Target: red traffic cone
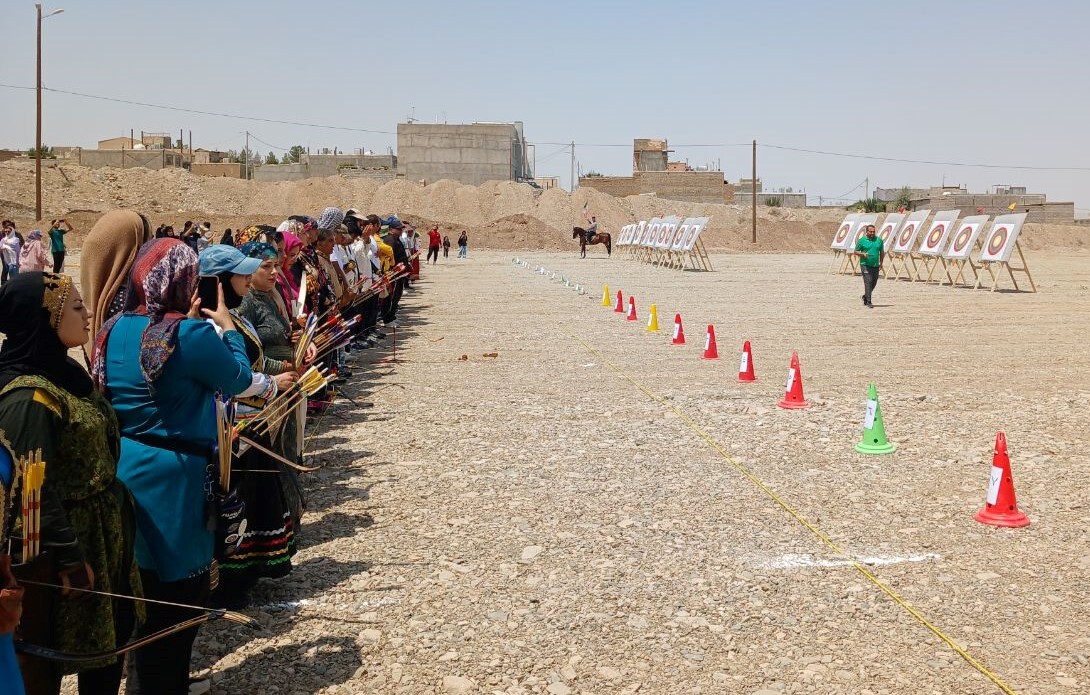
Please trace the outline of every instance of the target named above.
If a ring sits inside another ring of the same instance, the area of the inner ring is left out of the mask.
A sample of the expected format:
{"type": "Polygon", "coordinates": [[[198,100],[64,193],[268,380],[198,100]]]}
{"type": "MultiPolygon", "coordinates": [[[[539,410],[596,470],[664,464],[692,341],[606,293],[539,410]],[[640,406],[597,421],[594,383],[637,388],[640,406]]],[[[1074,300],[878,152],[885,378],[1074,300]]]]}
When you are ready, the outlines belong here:
{"type": "Polygon", "coordinates": [[[636,321],[638,320],[636,312],[635,302],[634,298],[630,296],[629,299],[629,310],[625,320],[630,321],[636,321]]]}
{"type": "Polygon", "coordinates": [[[803,382],[800,365],[797,352],[793,351],[786,385],[784,398],[777,404],[780,408],[789,409],[802,409],[810,407],[810,403],[804,398],[803,382]]]}
{"type": "Polygon", "coordinates": [[[617,297],[616,304],[614,311],[616,313],[624,313],[622,290],[618,290],[616,297],[617,297]]]}
{"type": "Polygon", "coordinates": [[[680,314],[675,314],[674,329],[671,344],[676,345],[685,345],[685,339],[682,322],[680,314]]]}
{"type": "Polygon", "coordinates": [[[702,357],[704,359],[718,359],[717,349],[714,326],[709,323],[707,330],[704,351],[702,357]]]}
{"type": "Polygon", "coordinates": [[[999,527],[1019,528],[1031,523],[1028,517],[1018,509],[1005,436],[1003,432],[997,433],[993,454],[993,459],[985,508],[977,512],[974,517],[978,522],[999,527]]]}
{"type": "Polygon", "coordinates": [[[739,382],[754,382],[757,380],[755,373],[751,348],[750,341],[744,342],[740,361],[738,379],[739,382]]]}

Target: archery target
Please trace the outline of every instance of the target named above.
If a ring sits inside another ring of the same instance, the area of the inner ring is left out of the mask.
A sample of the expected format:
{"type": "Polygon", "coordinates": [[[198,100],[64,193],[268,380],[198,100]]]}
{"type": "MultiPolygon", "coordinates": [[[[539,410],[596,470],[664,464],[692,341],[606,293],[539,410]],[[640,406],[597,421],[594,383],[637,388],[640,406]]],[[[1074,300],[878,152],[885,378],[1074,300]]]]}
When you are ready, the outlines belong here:
{"type": "Polygon", "coordinates": [[[1026,217],[1026,213],[1019,213],[1010,215],[1003,215],[996,218],[989,234],[985,240],[979,257],[979,261],[1000,262],[1007,262],[1013,252],[1017,239],[1026,217]]]}
{"type": "Polygon", "coordinates": [[[986,215],[968,217],[963,220],[956,232],[951,235],[950,246],[944,256],[949,259],[964,259],[968,258],[988,217],[986,215]]]}
{"type": "Polygon", "coordinates": [[[844,219],[837,230],[832,241],[831,248],[838,250],[845,250],[849,248],[854,239],[853,232],[860,214],[849,214],[844,219]]]}
{"type": "Polygon", "coordinates": [[[936,256],[941,255],[954,228],[960,213],[959,209],[950,211],[942,211],[937,213],[924,237],[918,252],[923,255],[936,256]]]}
{"type": "Polygon", "coordinates": [[[655,218],[650,225],[643,241],[643,245],[649,247],[653,247],[657,241],[658,236],[662,225],[658,218],[655,218]]]}
{"type": "Polygon", "coordinates": [[[912,253],[915,247],[917,237],[931,211],[929,210],[921,210],[910,213],[903,222],[901,228],[887,250],[892,253],[905,254],[912,253]]]}
{"type": "Polygon", "coordinates": [[[703,229],[711,218],[705,217],[700,218],[691,218],[689,221],[689,230],[683,241],[682,251],[689,252],[693,251],[703,229]]]}
{"type": "Polygon", "coordinates": [[[684,239],[688,231],[690,226],[687,221],[678,226],[670,247],[672,251],[682,251],[684,239]]]}
{"type": "Polygon", "coordinates": [[[671,240],[672,240],[675,229],[675,225],[667,223],[664,223],[660,228],[658,238],[656,243],[656,247],[660,248],[667,248],[671,240]]]}
{"type": "Polygon", "coordinates": [[[883,241],[883,247],[886,251],[891,248],[898,235],[898,232],[906,215],[899,213],[894,213],[887,216],[878,232],[877,236],[883,241]]]}

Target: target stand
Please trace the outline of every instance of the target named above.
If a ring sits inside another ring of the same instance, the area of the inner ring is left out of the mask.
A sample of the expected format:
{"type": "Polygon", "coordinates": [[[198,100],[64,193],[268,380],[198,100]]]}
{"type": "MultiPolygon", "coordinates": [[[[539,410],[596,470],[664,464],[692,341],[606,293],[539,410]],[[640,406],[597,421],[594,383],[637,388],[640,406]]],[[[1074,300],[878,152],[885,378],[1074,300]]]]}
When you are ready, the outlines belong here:
{"type": "Polygon", "coordinates": [[[967,267],[972,273],[974,282],[979,282],[978,265],[977,267],[970,257],[963,259],[956,259],[949,261],[946,265],[946,276],[952,288],[957,287],[960,281],[964,278],[966,286],[972,287],[973,284],[965,273],[967,267]],[[954,269],[958,272],[953,273],[954,269]]]}
{"type": "Polygon", "coordinates": [[[985,269],[993,280],[989,291],[995,292],[997,286],[1005,268],[1012,282],[1015,291],[1024,291],[1019,288],[1014,272],[1024,273],[1030,285],[1032,293],[1036,294],[1037,290],[1019,242],[1015,239],[1015,250],[1021,262],[1021,267],[1013,266],[1009,260],[990,261],[986,260],[980,262],[978,277],[975,288],[983,287],[985,269]]]}
{"type": "MultiPolygon", "coordinates": [[[[1031,275],[1018,238],[1028,213],[1018,213],[996,217],[988,237],[984,240],[977,262],[981,268],[987,271],[992,280],[990,291],[995,291],[1005,268],[1016,291],[1020,291],[1014,272],[1025,273],[1034,294],[1037,290],[1031,275]],[[1016,251],[1021,262],[1021,267],[1011,265],[1012,255],[1016,251]]],[[[975,288],[981,288],[984,283],[983,272],[979,272],[975,288]]]]}
{"type": "Polygon", "coordinates": [[[963,278],[966,285],[971,288],[979,280],[978,267],[972,260],[971,255],[978,244],[978,240],[988,219],[987,215],[965,217],[960,223],[956,232],[951,235],[949,245],[942,257],[946,280],[950,282],[951,287],[957,287],[963,278]],[[972,273],[972,280],[966,275],[966,270],[972,273]]]}

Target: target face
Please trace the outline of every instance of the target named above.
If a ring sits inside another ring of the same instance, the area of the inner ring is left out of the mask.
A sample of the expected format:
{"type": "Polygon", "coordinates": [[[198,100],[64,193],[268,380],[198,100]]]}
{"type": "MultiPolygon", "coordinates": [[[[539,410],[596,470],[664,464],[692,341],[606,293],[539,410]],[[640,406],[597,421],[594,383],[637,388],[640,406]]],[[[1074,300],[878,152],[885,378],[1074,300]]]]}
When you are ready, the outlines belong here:
{"type": "Polygon", "coordinates": [[[882,230],[880,231],[879,236],[883,241],[883,242],[887,241],[893,229],[893,224],[888,224],[883,226],[882,230]]]}
{"type": "Polygon", "coordinates": [[[905,228],[900,235],[899,245],[903,246],[908,244],[912,238],[916,227],[915,223],[910,223],[905,228]]]}
{"type": "Polygon", "coordinates": [[[953,240],[952,249],[953,253],[960,255],[966,248],[975,230],[974,226],[970,225],[964,225],[959,231],[953,240]]]}
{"type": "Polygon", "coordinates": [[[684,249],[688,251],[694,247],[696,239],[701,230],[701,225],[692,225],[684,240],[684,249]]]}
{"type": "Polygon", "coordinates": [[[926,241],[928,248],[932,249],[936,248],[940,241],[945,230],[945,224],[937,224],[931,231],[928,236],[926,241]]]}
{"type": "Polygon", "coordinates": [[[988,243],[987,251],[990,256],[999,256],[1006,245],[1010,230],[1008,226],[1004,225],[996,227],[993,231],[988,243]]]}
{"type": "Polygon", "coordinates": [[[836,235],[835,239],[836,243],[843,243],[847,237],[850,230],[851,225],[848,223],[846,223],[841,226],[836,235]]]}
{"type": "Polygon", "coordinates": [[[660,229],[660,233],[658,238],[658,242],[660,246],[665,244],[668,239],[670,238],[672,229],[672,225],[663,225],[660,229]]]}

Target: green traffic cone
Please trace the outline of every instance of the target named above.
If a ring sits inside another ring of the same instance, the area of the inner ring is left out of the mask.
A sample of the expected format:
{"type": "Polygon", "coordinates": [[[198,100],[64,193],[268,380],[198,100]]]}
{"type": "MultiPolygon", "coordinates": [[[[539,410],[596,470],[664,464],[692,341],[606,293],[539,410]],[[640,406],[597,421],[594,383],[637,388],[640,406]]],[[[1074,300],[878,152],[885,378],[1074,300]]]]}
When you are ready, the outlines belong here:
{"type": "Polygon", "coordinates": [[[855,445],[855,450],[860,453],[876,455],[893,453],[897,449],[895,445],[887,440],[883,419],[877,396],[877,392],[873,381],[869,387],[867,406],[864,425],[864,432],[862,440],[855,445]]]}

